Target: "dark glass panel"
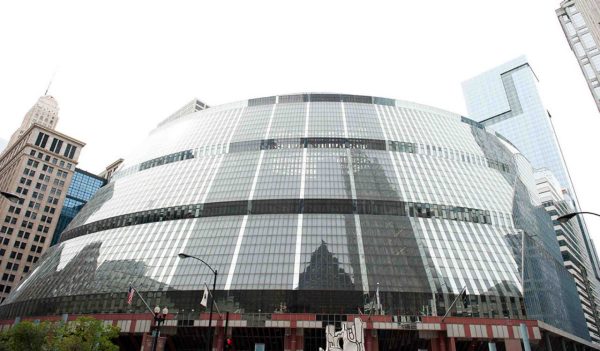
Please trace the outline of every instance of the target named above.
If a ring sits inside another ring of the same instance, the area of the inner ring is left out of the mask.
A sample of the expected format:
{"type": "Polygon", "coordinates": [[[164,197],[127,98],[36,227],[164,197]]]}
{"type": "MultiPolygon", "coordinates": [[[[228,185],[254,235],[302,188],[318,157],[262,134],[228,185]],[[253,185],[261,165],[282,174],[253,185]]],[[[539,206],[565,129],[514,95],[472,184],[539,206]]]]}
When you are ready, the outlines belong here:
{"type": "Polygon", "coordinates": [[[253,106],[264,105],[275,104],[276,102],[276,96],[273,96],[269,97],[265,97],[253,99],[248,100],[248,106],[253,106]]]}

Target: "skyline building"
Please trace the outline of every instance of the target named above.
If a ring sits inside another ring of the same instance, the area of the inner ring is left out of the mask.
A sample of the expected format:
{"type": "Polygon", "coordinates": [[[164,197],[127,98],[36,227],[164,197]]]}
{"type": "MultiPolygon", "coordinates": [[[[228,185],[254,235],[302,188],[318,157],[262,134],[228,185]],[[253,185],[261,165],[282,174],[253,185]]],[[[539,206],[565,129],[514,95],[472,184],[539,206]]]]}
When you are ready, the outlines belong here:
{"type": "Polygon", "coordinates": [[[581,350],[592,347],[575,280],[565,267],[551,220],[537,192],[533,166],[509,141],[469,118],[437,108],[388,98],[339,94],[307,93],[256,98],[207,108],[161,122],[79,212],[34,270],[0,307],[0,326],[11,325],[16,320],[87,314],[118,323],[130,343],[149,331],[151,316],[141,298],[128,305],[126,295],[131,285],[153,306],[169,307],[169,324],[176,332],[168,337],[173,349],[207,347],[207,313],[197,313],[205,282],[215,282],[214,299],[228,313],[228,322],[217,316],[214,349],[221,350],[225,337],[232,334],[237,349],[246,350],[261,342],[269,349],[314,350],[325,345],[324,326],[362,318],[366,325],[365,344],[368,351],[399,349],[461,350],[486,348],[491,338],[503,350],[521,350],[521,338],[548,349],[567,342],[581,350]],[[181,252],[203,259],[212,269],[195,260],[179,258],[181,252]],[[369,311],[376,297],[377,313],[369,311]]]}
{"type": "Polygon", "coordinates": [[[0,189],[17,195],[23,199],[16,204],[0,197],[0,217],[2,221],[0,228],[0,303],[4,299],[30,270],[49,247],[65,198],[68,186],[76,166],[81,149],[85,144],[68,136],[34,123],[0,155],[0,189]]]}
{"type": "Polygon", "coordinates": [[[584,237],[580,227],[574,222],[562,223],[555,221],[557,217],[574,212],[574,209],[569,201],[565,199],[564,194],[561,192],[562,188],[551,172],[543,169],[539,170],[535,173],[536,183],[543,205],[554,221],[554,225],[564,262],[567,269],[574,277],[590,335],[593,341],[598,343],[600,339],[598,332],[599,319],[598,312],[597,286],[591,278],[591,263],[588,256],[586,255],[584,237]]]}
{"type": "MultiPolygon", "coordinates": [[[[536,170],[540,170],[539,177],[540,184],[545,185],[538,187],[539,194],[545,201],[554,205],[547,204],[546,208],[555,219],[558,215],[574,211],[578,208],[577,199],[552,123],[550,114],[544,106],[537,87],[538,79],[525,57],[521,56],[470,79],[463,83],[463,90],[469,116],[486,127],[499,133],[510,141],[528,160],[536,170]]],[[[600,283],[598,279],[598,260],[596,250],[585,228],[585,223],[579,216],[574,222],[580,221],[580,229],[575,231],[569,224],[569,235],[565,235],[565,226],[555,223],[556,236],[562,251],[565,265],[581,285],[579,287],[580,299],[585,312],[590,332],[596,342],[600,342],[599,326],[600,322],[598,309],[595,301],[600,301],[600,283]],[[577,263],[572,261],[574,249],[579,250],[577,263]]]]}
{"type": "Polygon", "coordinates": [[[43,95],[38,100],[30,109],[23,118],[21,126],[13,133],[8,143],[7,148],[16,142],[20,136],[34,124],[38,124],[51,130],[54,130],[59,119],[58,113],[59,109],[58,103],[54,97],[50,95],[43,95]]]}
{"type": "Polygon", "coordinates": [[[565,0],[560,3],[560,7],[556,11],[557,15],[562,28],[568,42],[579,64],[595,103],[600,111],[600,3],[596,0],[565,0]]]}
{"type": "Polygon", "coordinates": [[[99,175],[99,177],[103,178],[107,181],[109,181],[112,176],[119,168],[123,163],[125,159],[119,158],[107,166],[106,166],[104,171],[102,171],[99,175]]]}
{"type": "Polygon", "coordinates": [[[74,173],[67,191],[67,193],[51,242],[51,246],[55,244],[59,241],[61,233],[75,216],[96,192],[99,189],[106,184],[106,180],[102,177],[83,170],[76,167],[74,173]]]}

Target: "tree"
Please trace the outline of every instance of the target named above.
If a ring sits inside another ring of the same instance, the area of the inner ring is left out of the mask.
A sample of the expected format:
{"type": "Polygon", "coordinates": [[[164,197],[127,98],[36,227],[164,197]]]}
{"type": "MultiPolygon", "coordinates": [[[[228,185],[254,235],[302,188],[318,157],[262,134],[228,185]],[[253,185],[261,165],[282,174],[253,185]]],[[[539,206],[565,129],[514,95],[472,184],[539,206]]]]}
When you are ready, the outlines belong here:
{"type": "Polygon", "coordinates": [[[118,338],[119,332],[119,328],[111,325],[105,325],[103,321],[87,317],[82,317],[69,323],[63,323],[59,324],[46,322],[38,323],[33,323],[29,321],[23,321],[17,324],[7,331],[0,332],[0,351],[114,351],[118,350],[118,346],[112,343],[112,339],[118,338]]]}
{"type": "Polygon", "coordinates": [[[19,323],[7,331],[2,333],[0,337],[0,350],[22,351],[41,350],[39,351],[51,350],[50,344],[56,329],[55,325],[47,322],[39,323],[33,323],[29,321],[24,321],[19,323]]]}
{"type": "Polygon", "coordinates": [[[111,341],[119,336],[119,328],[111,325],[104,324],[103,321],[87,317],[82,317],[71,323],[63,324],[58,330],[53,343],[54,349],[62,351],[109,351],[118,350],[118,346],[111,341]]]}

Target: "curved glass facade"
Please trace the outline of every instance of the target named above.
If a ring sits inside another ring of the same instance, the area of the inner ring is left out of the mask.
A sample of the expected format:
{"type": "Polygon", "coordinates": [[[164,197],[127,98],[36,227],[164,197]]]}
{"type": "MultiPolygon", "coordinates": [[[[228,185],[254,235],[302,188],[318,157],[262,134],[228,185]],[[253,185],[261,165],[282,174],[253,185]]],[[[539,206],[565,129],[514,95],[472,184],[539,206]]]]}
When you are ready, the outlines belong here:
{"type": "Polygon", "coordinates": [[[423,105],[382,98],[333,94],[300,94],[253,99],[209,108],[165,122],[155,129],[107,184],[83,208],[62,235],[61,242],[49,250],[30,275],[0,307],[0,316],[142,311],[144,305],[127,306],[125,295],[131,283],[154,304],[168,305],[171,310],[198,308],[205,282],[212,283],[212,273],[197,261],[179,259],[178,252],[200,257],[218,271],[216,299],[246,312],[273,311],[285,303],[289,312],[354,313],[368,306],[378,286],[385,310],[394,315],[443,314],[464,286],[468,295],[451,313],[484,317],[535,317],[575,332],[584,321],[581,312],[565,307],[571,294],[577,300],[574,283],[561,275],[560,253],[549,221],[536,197],[531,168],[513,146],[462,116],[423,105]],[[557,283],[552,297],[541,294],[535,282],[546,275],[557,283]],[[521,245],[523,234],[528,238],[525,277],[525,300],[521,291],[521,245]],[[565,306],[553,312],[541,311],[546,301],[565,306]],[[541,263],[531,264],[533,256],[541,263]]]}

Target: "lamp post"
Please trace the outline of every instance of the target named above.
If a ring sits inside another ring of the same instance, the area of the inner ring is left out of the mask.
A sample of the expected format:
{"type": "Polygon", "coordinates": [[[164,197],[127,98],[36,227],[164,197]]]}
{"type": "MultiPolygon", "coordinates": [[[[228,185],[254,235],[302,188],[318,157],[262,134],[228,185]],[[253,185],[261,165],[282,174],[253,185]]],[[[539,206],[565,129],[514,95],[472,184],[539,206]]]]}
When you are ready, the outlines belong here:
{"type": "Polygon", "coordinates": [[[562,223],[566,223],[571,219],[576,216],[580,214],[589,214],[593,215],[598,216],[600,217],[600,214],[595,213],[591,212],[582,211],[580,212],[574,212],[563,215],[558,217],[557,220],[558,222],[562,223]]]}
{"type": "Polygon", "coordinates": [[[19,201],[23,200],[22,198],[17,195],[3,191],[0,191],[0,195],[5,198],[14,203],[19,203],[19,201]]]}
{"type": "Polygon", "coordinates": [[[158,339],[160,335],[160,327],[164,322],[168,313],[168,308],[166,307],[163,308],[161,314],[161,310],[159,306],[156,306],[153,311],[154,313],[154,320],[156,327],[156,329],[153,334],[154,334],[152,349],[152,351],[156,351],[157,349],[158,339]]]}
{"type": "Polygon", "coordinates": [[[213,336],[212,331],[212,319],[214,300],[214,294],[216,287],[216,283],[218,272],[215,270],[207,263],[203,260],[197,257],[190,255],[186,254],[182,252],[178,254],[179,258],[184,259],[188,258],[192,258],[201,262],[213,273],[214,277],[213,284],[213,288],[212,292],[213,296],[211,300],[210,307],[209,317],[208,330],[208,336],[207,351],[212,351],[213,336]]]}

